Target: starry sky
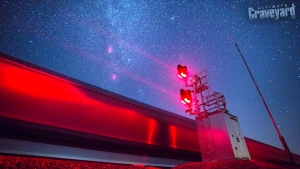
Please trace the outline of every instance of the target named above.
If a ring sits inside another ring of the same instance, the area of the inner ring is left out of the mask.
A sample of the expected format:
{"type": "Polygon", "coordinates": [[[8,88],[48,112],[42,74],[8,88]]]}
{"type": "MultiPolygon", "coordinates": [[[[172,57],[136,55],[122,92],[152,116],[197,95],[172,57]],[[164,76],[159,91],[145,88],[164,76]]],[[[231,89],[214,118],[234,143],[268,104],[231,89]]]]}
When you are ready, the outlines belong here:
{"type": "Polygon", "coordinates": [[[274,118],[291,151],[300,155],[300,26],[299,22],[300,12],[298,0],[249,1],[215,0],[185,0],[179,1],[167,0],[91,0],[83,2],[77,1],[50,1],[46,0],[38,1],[33,0],[19,1],[0,0],[0,51],[38,65],[136,100],[186,117],[193,118],[184,112],[185,108],[180,101],[179,89],[184,87],[183,82],[177,77],[176,64],[187,65],[190,73],[194,73],[206,69],[208,74],[212,89],[225,95],[229,112],[238,117],[244,136],[278,147],[282,148],[279,138],[245,66],[233,42],[237,42],[256,80],[274,118]],[[296,18],[287,17],[276,20],[272,18],[249,20],[248,7],[256,8],[265,6],[286,4],[290,7],[292,3],[296,6],[295,10],[296,18]]]}

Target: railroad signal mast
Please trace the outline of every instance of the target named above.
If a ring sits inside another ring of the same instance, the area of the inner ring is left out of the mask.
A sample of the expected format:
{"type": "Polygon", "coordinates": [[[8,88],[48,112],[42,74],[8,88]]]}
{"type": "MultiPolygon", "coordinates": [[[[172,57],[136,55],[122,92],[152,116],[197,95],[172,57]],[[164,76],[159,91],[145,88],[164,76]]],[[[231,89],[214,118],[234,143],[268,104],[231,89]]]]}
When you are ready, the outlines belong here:
{"type": "Polygon", "coordinates": [[[213,137],[213,134],[211,130],[211,126],[209,118],[209,113],[213,113],[217,111],[223,111],[227,112],[225,99],[223,95],[219,93],[212,93],[211,88],[207,74],[206,70],[200,72],[196,74],[192,74],[191,77],[188,77],[187,67],[185,66],[178,65],[178,76],[185,81],[185,87],[191,87],[193,91],[181,89],[180,91],[182,103],[185,103],[185,99],[188,97],[192,98],[191,94],[193,94],[193,104],[186,104],[188,108],[184,111],[191,115],[195,115],[196,120],[198,121],[201,126],[198,132],[201,136],[201,146],[207,154],[215,154],[215,149],[213,137]],[[198,100],[198,94],[200,94],[200,100],[198,100]],[[185,94],[189,92],[190,94],[185,94]]]}
{"type": "Polygon", "coordinates": [[[243,158],[250,159],[250,157],[246,146],[245,142],[241,133],[237,118],[234,116],[229,114],[226,105],[226,101],[224,96],[220,93],[216,92],[212,92],[206,70],[200,72],[189,76],[187,66],[177,65],[178,77],[184,80],[185,86],[192,89],[181,89],[180,92],[181,98],[181,102],[187,106],[185,112],[195,116],[196,121],[202,161],[208,161],[221,159],[236,158],[243,158]],[[226,132],[222,133],[224,136],[220,141],[220,136],[214,138],[214,135],[218,129],[221,129],[226,132]],[[227,150],[221,151],[216,149],[222,149],[223,146],[231,148],[236,147],[232,150],[227,150]],[[239,144],[241,138],[244,141],[239,145],[235,145],[235,141],[239,144]],[[225,135],[232,135],[232,138],[227,138],[225,135]],[[235,120],[235,122],[231,122],[230,118],[235,120]],[[241,154],[237,147],[243,151],[241,154]],[[235,134],[231,132],[240,131],[235,134]],[[235,124],[236,129],[232,129],[235,124]],[[227,127],[231,125],[231,130],[227,127]],[[200,96],[200,100],[198,99],[198,95],[200,96]],[[221,144],[219,141],[225,142],[221,144]],[[225,127],[227,130],[223,130],[225,127]]]}
{"type": "Polygon", "coordinates": [[[206,70],[200,72],[196,74],[191,75],[191,77],[188,77],[187,67],[185,66],[177,65],[178,71],[178,76],[184,80],[185,82],[185,87],[191,87],[193,91],[189,90],[181,89],[180,91],[182,103],[187,105],[188,107],[189,108],[185,111],[190,113],[190,115],[196,115],[196,118],[206,117],[208,113],[213,113],[217,111],[221,111],[228,112],[226,105],[225,97],[220,93],[211,91],[211,87],[209,81],[206,70]],[[190,97],[192,97],[192,93],[193,93],[193,97],[192,104],[187,104],[185,100],[186,99],[190,97]],[[200,94],[200,99],[202,100],[198,100],[197,94],[200,94]]]}

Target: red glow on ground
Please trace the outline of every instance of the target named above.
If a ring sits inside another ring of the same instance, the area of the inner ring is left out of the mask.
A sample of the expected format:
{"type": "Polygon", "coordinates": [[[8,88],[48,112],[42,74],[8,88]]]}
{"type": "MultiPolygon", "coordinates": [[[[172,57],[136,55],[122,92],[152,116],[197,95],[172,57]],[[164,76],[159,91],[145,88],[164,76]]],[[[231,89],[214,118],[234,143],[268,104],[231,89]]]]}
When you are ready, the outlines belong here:
{"type": "Polygon", "coordinates": [[[208,162],[192,162],[184,164],[181,164],[173,168],[176,169],[215,169],[219,168],[228,169],[295,169],[299,168],[299,166],[291,165],[292,164],[280,163],[276,162],[276,163],[267,162],[252,160],[232,159],[228,159],[230,160],[220,160],[208,162]]]}
{"type": "Polygon", "coordinates": [[[0,155],[0,167],[3,168],[17,168],[21,169],[26,168],[45,168],[43,169],[52,168],[58,168],[56,169],[65,168],[97,168],[102,169],[100,168],[111,169],[160,169],[160,167],[145,166],[142,164],[135,164],[131,165],[127,164],[121,164],[111,163],[99,162],[85,161],[66,159],[60,159],[41,157],[20,156],[16,156],[0,155]]]}

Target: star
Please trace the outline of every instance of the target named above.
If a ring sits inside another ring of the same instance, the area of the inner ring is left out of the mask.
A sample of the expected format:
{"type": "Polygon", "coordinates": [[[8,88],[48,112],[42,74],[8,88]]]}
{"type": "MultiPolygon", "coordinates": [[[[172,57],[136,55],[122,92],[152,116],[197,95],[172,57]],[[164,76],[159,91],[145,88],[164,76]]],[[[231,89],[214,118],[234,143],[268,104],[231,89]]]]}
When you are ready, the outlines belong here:
{"type": "MultiPolygon", "coordinates": [[[[278,125],[292,152],[300,154],[300,134],[300,126],[297,120],[300,119],[300,75],[299,69],[300,37],[299,17],[293,18],[287,17],[276,20],[264,19],[250,20],[248,14],[248,7],[256,8],[270,5],[252,0],[246,1],[162,1],[156,0],[126,1],[93,1],[89,3],[75,2],[62,2],[58,1],[37,3],[33,0],[25,1],[5,1],[1,3],[0,10],[3,14],[10,14],[0,16],[1,20],[0,29],[0,51],[32,63],[110,91],[170,112],[193,119],[195,118],[186,114],[179,100],[179,90],[185,86],[177,79],[176,68],[178,64],[187,65],[190,74],[196,73],[206,69],[212,90],[223,94],[227,102],[227,107],[230,113],[239,117],[241,127],[245,136],[253,138],[276,147],[281,147],[280,142],[273,141],[278,138],[261,100],[234,43],[238,44],[273,115],[275,120],[279,120],[278,125]],[[267,131],[261,133],[261,128],[267,131]]],[[[286,6],[291,7],[292,3],[287,2],[286,6]]]]}
{"type": "Polygon", "coordinates": [[[117,75],[113,73],[111,77],[113,78],[111,79],[115,81],[117,79],[117,75]]]}

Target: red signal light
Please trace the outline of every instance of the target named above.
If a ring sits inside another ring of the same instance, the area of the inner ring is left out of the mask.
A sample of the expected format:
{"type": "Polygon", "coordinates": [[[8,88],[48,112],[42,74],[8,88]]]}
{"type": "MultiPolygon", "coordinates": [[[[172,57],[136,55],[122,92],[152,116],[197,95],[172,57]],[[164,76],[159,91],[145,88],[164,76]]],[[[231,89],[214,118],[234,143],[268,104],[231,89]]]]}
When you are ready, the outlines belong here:
{"type": "Polygon", "coordinates": [[[182,66],[179,64],[178,66],[177,64],[178,76],[179,77],[183,79],[186,79],[188,74],[187,67],[188,66],[182,66]]]}
{"type": "Polygon", "coordinates": [[[191,92],[192,91],[188,90],[181,89],[180,92],[181,97],[181,101],[182,103],[188,105],[186,106],[191,107],[192,103],[192,97],[191,92]]]}
{"type": "Polygon", "coordinates": [[[191,103],[191,100],[187,99],[189,98],[184,98],[184,102],[189,103],[191,103]]]}

